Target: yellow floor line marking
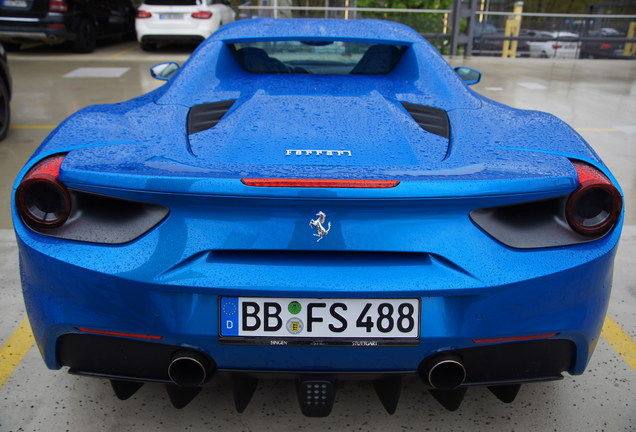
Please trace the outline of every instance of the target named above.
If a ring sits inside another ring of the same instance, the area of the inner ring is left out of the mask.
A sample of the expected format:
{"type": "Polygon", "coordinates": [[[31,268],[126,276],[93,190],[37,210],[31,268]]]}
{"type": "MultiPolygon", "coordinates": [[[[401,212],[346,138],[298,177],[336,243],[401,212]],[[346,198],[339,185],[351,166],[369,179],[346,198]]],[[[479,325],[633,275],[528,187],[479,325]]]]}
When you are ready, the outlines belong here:
{"type": "Polygon", "coordinates": [[[53,129],[57,126],[45,125],[11,125],[10,128],[13,129],[53,129]]]}
{"type": "Polygon", "coordinates": [[[576,131],[581,132],[620,132],[620,130],[615,128],[575,128],[576,131]]]}
{"type": "Polygon", "coordinates": [[[28,318],[25,318],[9,338],[5,344],[0,349],[0,388],[2,388],[34,343],[34,337],[33,337],[28,318]]]}
{"type": "Polygon", "coordinates": [[[110,56],[113,58],[119,57],[130,52],[139,47],[139,46],[140,45],[136,44],[131,47],[124,50],[118,52],[110,56]]]}
{"type": "Polygon", "coordinates": [[[626,362],[630,365],[632,369],[636,370],[636,343],[607,315],[600,335],[611,345],[613,349],[617,351],[626,362]]]}

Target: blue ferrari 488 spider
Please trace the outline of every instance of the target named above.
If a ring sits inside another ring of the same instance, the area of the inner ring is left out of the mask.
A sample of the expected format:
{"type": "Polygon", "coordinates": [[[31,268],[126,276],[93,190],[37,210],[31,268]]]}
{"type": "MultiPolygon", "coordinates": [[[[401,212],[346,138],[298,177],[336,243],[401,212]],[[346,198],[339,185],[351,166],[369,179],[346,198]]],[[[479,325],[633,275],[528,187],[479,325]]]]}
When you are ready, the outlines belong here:
{"type": "Polygon", "coordinates": [[[70,373],[110,379],[118,398],[128,398],[145,382],[164,383],[175,407],[183,407],[218,373],[230,375],[237,411],[244,411],[262,376],[294,378],[300,407],[306,416],[326,416],[332,410],[338,379],[371,379],[383,405],[391,414],[396,408],[403,378],[416,373],[437,400],[450,410],[458,409],[467,387],[484,385],[505,403],[514,400],[521,383],[560,379],[563,372],[582,374],[598,340],[610,296],[613,262],[623,221],[622,194],[613,176],[586,142],[565,123],[546,113],[512,109],[485,98],[468,89],[481,75],[468,67],[453,70],[419,34],[402,25],[380,21],[300,20],[261,19],[227,24],[199,47],[182,69],[172,62],[153,67],[153,76],[169,81],[156,91],[123,103],[88,107],[74,114],[53,131],[20,173],[14,188],[13,215],[19,246],[22,283],[28,314],[38,346],[49,369],[68,367],[70,373]]]}

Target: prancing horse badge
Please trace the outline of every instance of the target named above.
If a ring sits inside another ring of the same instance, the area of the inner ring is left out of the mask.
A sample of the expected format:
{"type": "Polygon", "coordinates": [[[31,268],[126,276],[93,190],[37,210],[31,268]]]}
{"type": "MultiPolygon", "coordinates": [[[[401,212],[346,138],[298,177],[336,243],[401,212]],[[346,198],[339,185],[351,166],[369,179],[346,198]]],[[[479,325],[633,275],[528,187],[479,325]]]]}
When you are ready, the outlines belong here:
{"type": "Polygon", "coordinates": [[[318,232],[313,234],[314,236],[318,237],[317,242],[323,239],[322,238],[328,234],[331,228],[331,222],[328,222],[326,230],[323,224],[324,224],[326,218],[326,214],[320,210],[316,215],[319,218],[310,220],[309,225],[311,228],[315,228],[318,232]]]}

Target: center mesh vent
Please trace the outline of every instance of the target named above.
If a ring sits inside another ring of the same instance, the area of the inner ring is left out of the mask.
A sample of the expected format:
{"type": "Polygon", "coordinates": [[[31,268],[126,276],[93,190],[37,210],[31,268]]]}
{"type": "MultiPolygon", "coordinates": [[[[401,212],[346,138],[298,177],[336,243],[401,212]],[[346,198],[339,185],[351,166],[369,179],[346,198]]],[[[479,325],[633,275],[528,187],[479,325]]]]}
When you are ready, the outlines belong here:
{"type": "Polygon", "coordinates": [[[403,106],[418,124],[423,129],[429,132],[448,139],[450,138],[450,126],[447,114],[444,110],[437,108],[415,104],[404,102],[400,102],[403,106]]]}
{"type": "Polygon", "coordinates": [[[224,101],[202,104],[191,107],[188,116],[187,124],[188,134],[191,134],[203,131],[211,128],[217,124],[237,100],[228,100],[224,101]]]}

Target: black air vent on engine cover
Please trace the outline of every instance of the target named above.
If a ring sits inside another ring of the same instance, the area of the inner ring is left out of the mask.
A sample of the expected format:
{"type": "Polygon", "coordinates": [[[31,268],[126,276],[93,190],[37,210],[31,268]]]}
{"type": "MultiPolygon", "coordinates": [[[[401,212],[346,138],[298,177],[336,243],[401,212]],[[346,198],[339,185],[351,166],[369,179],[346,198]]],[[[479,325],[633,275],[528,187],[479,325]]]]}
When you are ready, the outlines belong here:
{"type": "Polygon", "coordinates": [[[405,102],[401,102],[402,105],[419,125],[423,129],[429,132],[446,138],[450,138],[450,126],[447,114],[444,110],[437,108],[415,104],[405,102]]]}
{"type": "Polygon", "coordinates": [[[191,107],[188,116],[187,124],[188,134],[192,134],[206,130],[216,125],[233,105],[236,100],[228,100],[224,101],[202,104],[191,107]]]}

